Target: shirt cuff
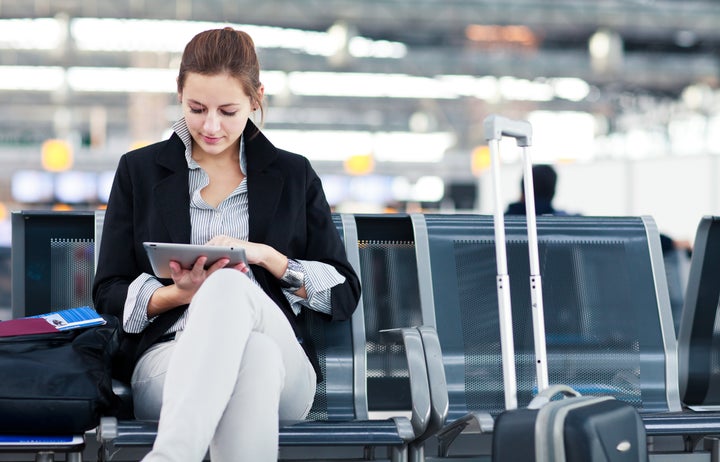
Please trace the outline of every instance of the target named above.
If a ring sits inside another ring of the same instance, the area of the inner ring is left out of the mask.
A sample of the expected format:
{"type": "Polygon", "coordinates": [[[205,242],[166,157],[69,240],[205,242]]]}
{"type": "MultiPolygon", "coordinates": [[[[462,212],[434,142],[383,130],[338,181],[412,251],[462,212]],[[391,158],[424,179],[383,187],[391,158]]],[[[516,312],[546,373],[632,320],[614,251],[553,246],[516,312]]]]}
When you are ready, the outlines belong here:
{"type": "Polygon", "coordinates": [[[296,315],[300,312],[301,306],[305,306],[315,311],[327,314],[331,314],[331,289],[336,286],[345,282],[345,277],[340,274],[333,266],[325,263],[314,261],[296,260],[302,265],[304,274],[304,283],[307,299],[298,296],[293,293],[294,289],[284,289],[284,293],[296,315]]]}
{"type": "Polygon", "coordinates": [[[123,313],[123,329],[129,333],[139,333],[149,325],[151,321],[147,316],[147,306],[152,295],[155,291],[163,286],[154,276],[147,273],[142,273],[129,286],[123,313]]]}

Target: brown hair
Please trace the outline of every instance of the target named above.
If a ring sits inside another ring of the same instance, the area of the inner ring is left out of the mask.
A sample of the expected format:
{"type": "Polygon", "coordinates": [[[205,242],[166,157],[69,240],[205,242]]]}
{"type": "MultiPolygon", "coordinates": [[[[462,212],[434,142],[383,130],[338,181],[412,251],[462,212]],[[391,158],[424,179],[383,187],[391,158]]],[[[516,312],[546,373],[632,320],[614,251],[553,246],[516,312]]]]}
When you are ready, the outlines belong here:
{"type": "Polygon", "coordinates": [[[239,80],[246,94],[250,97],[251,103],[261,111],[261,123],[264,118],[263,101],[260,91],[261,83],[259,78],[260,68],[253,40],[247,33],[228,27],[221,29],[208,30],[195,35],[186,46],[183,53],[177,80],[178,92],[181,93],[188,73],[196,73],[204,75],[215,75],[225,73],[239,80]]]}

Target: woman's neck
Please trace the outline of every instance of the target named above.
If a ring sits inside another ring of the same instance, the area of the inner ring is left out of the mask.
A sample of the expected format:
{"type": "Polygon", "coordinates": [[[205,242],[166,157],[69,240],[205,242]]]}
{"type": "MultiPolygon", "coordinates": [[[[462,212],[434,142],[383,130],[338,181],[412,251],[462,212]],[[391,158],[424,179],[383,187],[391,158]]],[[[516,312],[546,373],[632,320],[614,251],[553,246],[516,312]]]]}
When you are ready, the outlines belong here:
{"type": "Polygon", "coordinates": [[[193,142],[192,151],[192,157],[195,162],[204,167],[216,166],[221,167],[231,165],[239,165],[239,144],[235,143],[230,147],[222,152],[217,154],[210,154],[199,148],[197,144],[193,142]]]}

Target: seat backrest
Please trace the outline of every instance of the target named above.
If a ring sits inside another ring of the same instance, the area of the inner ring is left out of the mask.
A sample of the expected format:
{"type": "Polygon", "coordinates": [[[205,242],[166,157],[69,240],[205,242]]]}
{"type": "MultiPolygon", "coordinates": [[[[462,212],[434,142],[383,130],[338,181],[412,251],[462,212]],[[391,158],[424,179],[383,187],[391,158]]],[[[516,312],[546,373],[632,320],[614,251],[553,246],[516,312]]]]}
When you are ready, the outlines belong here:
{"type": "Polygon", "coordinates": [[[693,247],[684,305],[682,312],[678,341],[681,395],[685,404],[693,406],[720,406],[720,327],[720,319],[718,312],[720,293],[720,216],[705,216],[699,222],[693,247]]]}
{"type": "MultiPolygon", "coordinates": [[[[631,403],[642,411],[679,410],[674,334],[657,230],[650,218],[630,218],[556,217],[542,216],[537,219],[550,383],[568,384],[584,394],[607,394],[631,403]]],[[[413,215],[417,243],[420,266],[432,269],[422,278],[431,278],[432,293],[423,293],[424,322],[437,328],[443,351],[450,402],[448,419],[456,418],[470,410],[483,410],[496,414],[505,409],[499,328],[493,220],[491,216],[471,215],[413,215]],[[423,235],[427,236],[427,246],[419,244],[423,235]]],[[[519,406],[526,406],[537,389],[535,371],[526,228],[524,217],[506,217],[507,252],[510,281],[519,406]]]]}
{"type": "Polygon", "coordinates": [[[357,214],[355,218],[358,240],[357,248],[362,288],[362,309],[364,320],[364,334],[366,366],[366,387],[368,410],[372,412],[387,412],[408,410],[412,408],[408,371],[404,348],[397,344],[389,345],[382,340],[381,330],[421,325],[422,320],[417,273],[416,254],[412,224],[408,214],[385,214],[381,215],[357,214]]]}
{"type": "Polygon", "coordinates": [[[12,236],[11,250],[12,268],[12,317],[15,318],[80,306],[92,306],[91,292],[94,268],[94,211],[76,211],[68,212],[32,210],[13,212],[11,216],[12,236]]]}
{"type": "MultiPolygon", "coordinates": [[[[353,329],[359,329],[358,324],[362,322],[362,314],[356,312],[350,322],[330,322],[320,316],[305,313],[298,319],[303,325],[304,331],[312,333],[312,340],[317,354],[324,380],[317,385],[314,403],[306,419],[310,420],[351,420],[357,417],[356,406],[363,410],[367,408],[364,402],[355,403],[356,360],[353,329]]],[[[347,215],[333,214],[333,221],[342,239],[350,249],[357,248],[357,235],[352,217],[347,215]],[[348,223],[347,229],[344,224],[348,223]]],[[[355,268],[357,263],[353,263],[353,256],[349,254],[349,259],[355,268]]]]}

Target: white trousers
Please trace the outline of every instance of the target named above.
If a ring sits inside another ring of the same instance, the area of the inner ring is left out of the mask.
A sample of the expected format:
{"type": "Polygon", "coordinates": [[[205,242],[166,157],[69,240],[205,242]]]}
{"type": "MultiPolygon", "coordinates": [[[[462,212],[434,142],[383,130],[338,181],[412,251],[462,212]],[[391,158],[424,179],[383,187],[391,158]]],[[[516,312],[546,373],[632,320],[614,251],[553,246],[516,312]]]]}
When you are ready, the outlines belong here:
{"type": "Polygon", "coordinates": [[[304,419],[310,409],[315,392],[316,376],[286,317],[268,296],[244,274],[236,270],[223,269],[216,272],[205,281],[191,302],[186,327],[176,340],[155,345],[140,358],[133,375],[132,386],[136,417],[140,419],[159,420],[158,434],[152,450],[143,460],[147,462],[174,461],[201,461],[209,449],[212,462],[237,461],[244,460],[258,462],[278,460],[278,422],[304,419]]]}

